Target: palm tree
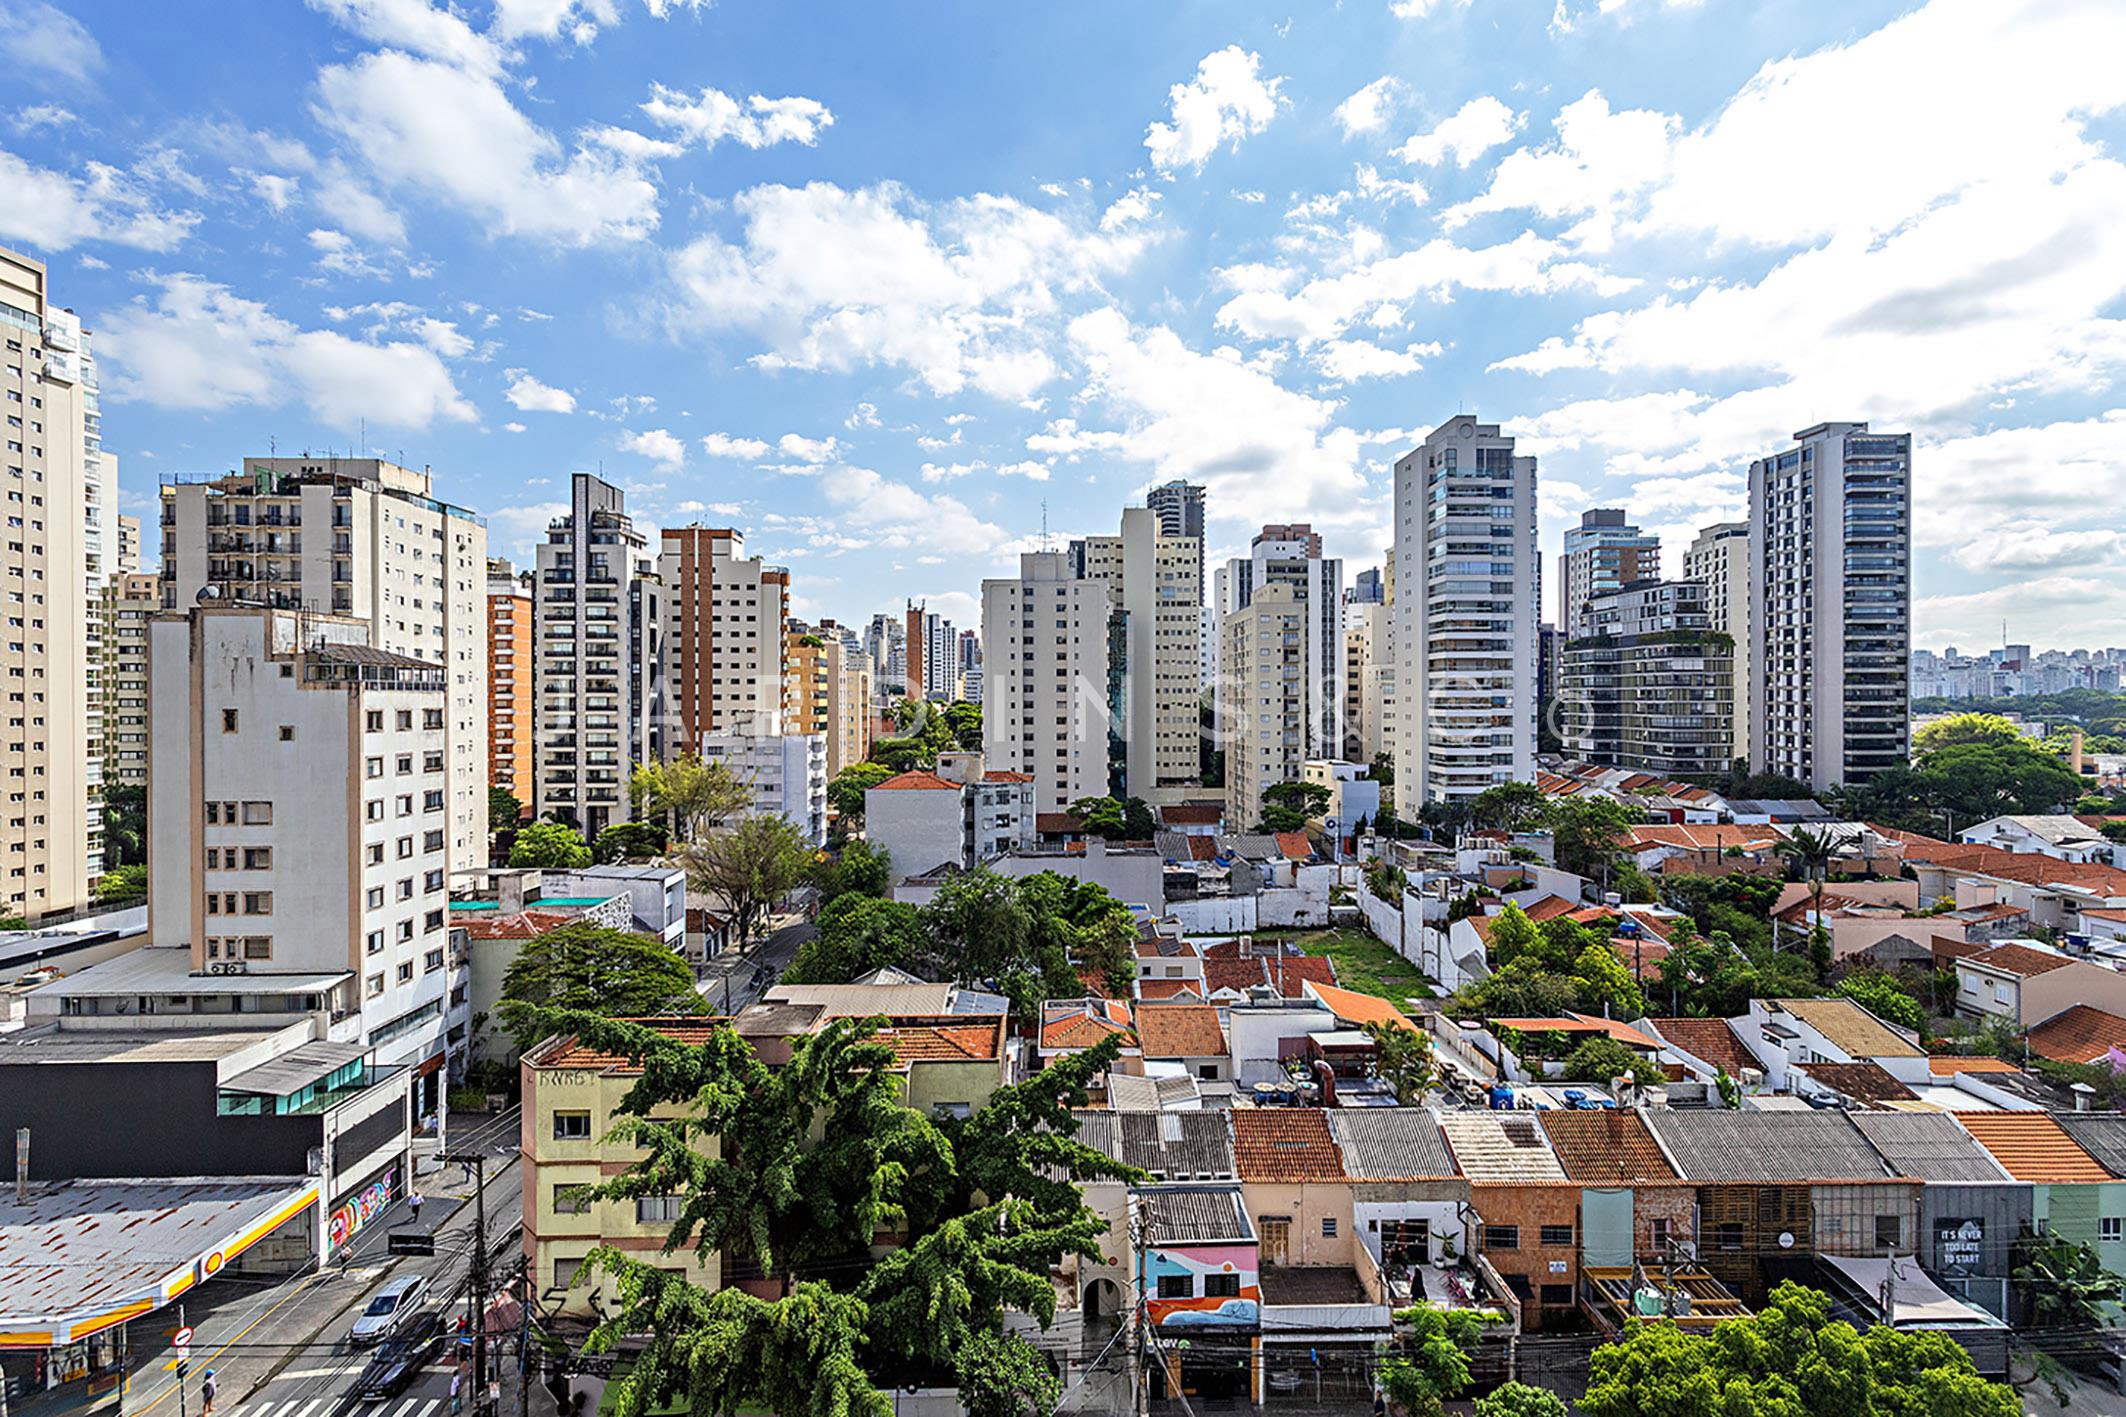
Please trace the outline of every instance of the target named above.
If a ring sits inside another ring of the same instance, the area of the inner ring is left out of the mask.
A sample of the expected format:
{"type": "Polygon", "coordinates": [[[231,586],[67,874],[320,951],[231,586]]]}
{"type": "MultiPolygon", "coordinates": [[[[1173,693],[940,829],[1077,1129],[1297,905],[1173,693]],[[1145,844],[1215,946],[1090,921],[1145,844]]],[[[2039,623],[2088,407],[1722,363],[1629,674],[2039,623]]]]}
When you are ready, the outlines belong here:
{"type": "Polygon", "coordinates": [[[1825,880],[1830,864],[1836,853],[1836,845],[1830,834],[1814,832],[1806,828],[1797,828],[1785,839],[1775,844],[1773,853],[1789,862],[1798,874],[1811,885],[1812,909],[1811,933],[1821,928],[1822,900],[1825,880]]]}

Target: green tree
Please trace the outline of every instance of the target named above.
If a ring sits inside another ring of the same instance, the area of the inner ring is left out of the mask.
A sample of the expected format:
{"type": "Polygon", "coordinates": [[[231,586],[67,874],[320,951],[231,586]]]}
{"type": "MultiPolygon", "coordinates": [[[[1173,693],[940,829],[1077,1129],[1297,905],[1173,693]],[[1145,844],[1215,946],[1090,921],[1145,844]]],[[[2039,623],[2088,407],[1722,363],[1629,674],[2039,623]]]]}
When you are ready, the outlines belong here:
{"type": "Polygon", "coordinates": [[[2014,722],[1998,714],[1966,711],[1926,724],[1913,732],[1911,744],[1913,756],[1923,758],[1943,748],[1968,745],[1999,747],[2028,742],[2014,722]]]}
{"type": "Polygon", "coordinates": [[[847,766],[828,783],[829,806],[846,822],[862,822],[865,810],[865,793],[871,788],[895,775],[898,770],[881,762],[869,761],[847,766]]]}
{"type": "Polygon", "coordinates": [[[1542,940],[1535,925],[1516,903],[1507,902],[1491,920],[1488,937],[1490,953],[1495,964],[1504,965],[1541,950],[1542,940]]]}
{"type": "Polygon", "coordinates": [[[1595,1349],[1581,1409],[1592,1417],[1903,1417],[2018,1417],[2022,1403],[2014,1388],[1979,1377],[1966,1350],[1938,1331],[1899,1331],[1880,1324],[1863,1333],[1830,1318],[1826,1295],[1786,1281],[1755,1315],[1723,1321],[1709,1333],[1688,1333],[1669,1323],[1629,1320],[1623,1339],[1595,1349]]]}
{"type": "Polygon", "coordinates": [[[1879,970],[1860,970],[1847,975],[1838,985],[1837,993],[1853,1000],[1878,1017],[1918,1033],[1924,1033],[1925,1013],[1921,1003],[1892,976],[1879,970]]]}
{"type": "Polygon", "coordinates": [[[914,906],[851,892],[835,897],[819,912],[817,935],[801,943],[784,981],[795,984],[840,984],[880,968],[901,968],[920,973],[930,950],[919,913],[914,906]]]}
{"type": "Polygon", "coordinates": [[[591,846],[595,862],[608,863],[632,859],[650,859],[661,855],[668,849],[669,837],[664,823],[653,820],[637,820],[613,824],[600,831],[591,846]]]}
{"type": "Polygon", "coordinates": [[[1108,796],[1083,798],[1071,804],[1070,813],[1081,821],[1087,833],[1108,840],[1147,840],[1157,831],[1157,822],[1145,800],[1132,796],[1125,801],[1108,796]]]}
{"type": "Polygon", "coordinates": [[[1581,982],[1583,1007],[1618,1018],[1629,1019],[1644,1016],[1645,1002],[1641,988],[1610,943],[1599,939],[1585,947],[1573,962],[1573,974],[1581,982]]]}
{"type": "Polygon", "coordinates": [[[510,850],[508,865],[513,868],[574,869],[592,864],[593,853],[573,828],[555,822],[532,822],[518,829],[510,850]]]}
{"type": "Polygon", "coordinates": [[[646,935],[614,930],[579,920],[565,924],[529,940],[507,967],[496,1012],[500,1024],[514,1038],[520,1051],[547,1035],[546,1022],[557,1013],[573,1013],[610,1018],[629,1018],[698,1013],[703,1009],[690,965],[662,942],[646,935]]]}
{"type": "Polygon", "coordinates": [[[1290,781],[1271,785],[1261,793],[1262,816],[1258,831],[1301,831],[1309,820],[1324,816],[1328,810],[1332,795],[1328,787],[1318,782],[1290,781]]]}
{"type": "Polygon", "coordinates": [[[752,805],[753,790],[720,761],[706,761],[692,753],[684,752],[664,762],[637,763],[630,777],[629,792],[636,812],[669,815],[679,838],[693,840],[744,812],[752,805]]]}
{"type": "Polygon", "coordinates": [[[1429,1092],[1439,1084],[1439,1069],[1430,1036],[1414,1026],[1385,1022],[1367,1022],[1362,1028],[1376,1048],[1374,1075],[1388,1083],[1400,1106],[1420,1106],[1429,1092]]]}
{"type": "Polygon", "coordinates": [[[1021,1082],[996,1090],[987,1104],[967,1118],[939,1119],[958,1165],[958,1191],[942,1199],[947,1209],[985,1203],[988,1197],[1009,1195],[1028,1199],[1042,1215],[1064,1215],[1081,1202],[1080,1182],[1102,1178],[1135,1183],[1147,1179],[1141,1172],[1078,1140],[1074,1110],[1090,1105],[1089,1082],[1105,1075],[1121,1054],[1119,1034],[1046,1067],[1021,1082]]]}
{"type": "Polygon", "coordinates": [[[1509,1381],[1475,1402],[1475,1417],[1567,1417],[1568,1410],[1563,1401],[1549,1391],[1516,1381],[1509,1381]]]}
{"type": "Polygon", "coordinates": [[[146,788],[138,785],[114,784],[103,789],[104,835],[107,865],[145,865],[147,858],[146,788]]]}
{"type": "Polygon", "coordinates": [[[515,828],[523,816],[524,805],[509,789],[491,784],[488,788],[488,819],[491,832],[515,828]]]}
{"type": "Polygon", "coordinates": [[[984,867],[947,878],[920,914],[942,967],[963,983],[996,979],[1025,965],[1032,920],[1013,879],[984,867]]]}
{"type": "Polygon", "coordinates": [[[890,894],[893,881],[890,854],[885,848],[861,839],[847,841],[832,858],[819,864],[815,872],[815,880],[821,900],[830,902],[847,892],[884,898],[890,894]]]}
{"type": "Polygon", "coordinates": [[[1628,1075],[1642,1083],[1650,1085],[1660,1082],[1664,1076],[1659,1067],[1608,1035],[1596,1035],[1577,1045],[1565,1058],[1563,1073],[1565,1080],[1607,1086],[1618,1076],[1628,1075]]]}
{"type": "Polygon", "coordinates": [[[1523,830],[1539,823],[1545,816],[1549,800],[1534,783],[1508,782],[1496,785],[1477,795],[1470,803],[1470,821],[1478,829],[1491,829],[1511,832],[1523,830]]]}
{"type": "Polygon", "coordinates": [[[1534,955],[1524,955],[1458,991],[1454,1001],[1456,1013],[1462,1016],[1491,1017],[1549,1017],[1582,1008],[1583,985],[1577,978],[1548,969],[1534,955]]]}
{"type": "Polygon", "coordinates": [[[1378,1380],[1387,1397],[1413,1417],[1432,1417],[1442,1411],[1444,1401],[1460,1394],[1471,1382],[1470,1354],[1482,1336],[1483,1320],[1473,1311],[1464,1309],[1446,1310],[1422,1304],[1394,1312],[1395,1330],[1388,1355],[1379,1365],[1378,1380]]]}
{"type": "Polygon", "coordinates": [[[2057,1235],[2027,1236],[2017,1244],[2012,1276],[2033,1298],[2037,1327],[2108,1328],[2106,1310],[2126,1300],[2126,1280],[2104,1268],[2096,1252],[2088,1246],[2057,1235]]]}
{"type": "Polygon", "coordinates": [[[94,903],[100,907],[115,906],[145,898],[148,887],[147,867],[143,864],[113,866],[106,870],[97,880],[93,893],[94,903]]]}
{"type": "MultiPolygon", "coordinates": [[[[1836,841],[1827,833],[1797,827],[1788,837],[1774,844],[1774,853],[1787,862],[1795,875],[1810,885],[1812,927],[1821,919],[1824,885],[1830,866],[1837,854],[1836,841]]],[[[1772,943],[1777,944],[1776,933],[1772,943]]]]}
{"type": "Polygon", "coordinates": [[[962,1410],[970,1417],[1044,1417],[1053,1411],[1061,1396],[1061,1383],[1045,1356],[1016,1334],[983,1331],[973,1335],[959,1351],[955,1364],[962,1410]]]}
{"type": "Polygon", "coordinates": [[[1623,836],[1639,820],[1636,813],[1613,800],[1575,796],[1553,799],[1547,804],[1539,823],[1552,834],[1555,864],[1561,869],[1589,879],[1605,881],[1620,855],[1623,836]]]}
{"type": "Polygon", "coordinates": [[[742,952],[760,918],[805,880],[814,862],[815,847],[795,825],[780,815],[761,813],[742,818],[734,828],[691,842],[677,853],[692,886],[720,898],[730,911],[742,952]]]}
{"type": "Polygon", "coordinates": [[[961,751],[978,752],[983,750],[983,717],[981,705],[965,702],[955,702],[942,711],[945,725],[952,737],[954,747],[961,751]]]}

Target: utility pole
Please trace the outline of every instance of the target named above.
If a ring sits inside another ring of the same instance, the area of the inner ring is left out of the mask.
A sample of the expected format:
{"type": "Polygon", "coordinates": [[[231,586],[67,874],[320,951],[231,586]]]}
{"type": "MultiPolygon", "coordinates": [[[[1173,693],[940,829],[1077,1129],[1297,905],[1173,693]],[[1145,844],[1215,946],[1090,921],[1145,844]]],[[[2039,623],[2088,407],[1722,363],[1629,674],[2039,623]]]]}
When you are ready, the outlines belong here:
{"type": "Polygon", "coordinates": [[[475,1187],[474,1245],[470,1263],[468,1297],[471,1310],[469,1325],[472,1343],[473,1398],[476,1412],[484,1405],[487,1379],[485,1317],[487,1309],[489,1278],[489,1257],[484,1197],[484,1169],[487,1158],[483,1152],[440,1155],[440,1162],[469,1167],[473,1172],[475,1187]]]}
{"type": "MultiPolygon", "coordinates": [[[[179,1407],[179,1417],[185,1417],[186,1404],[185,1399],[185,1388],[188,1363],[180,1360],[176,1365],[176,1383],[179,1407]]],[[[185,1306],[180,1303],[178,1317],[178,1327],[181,1331],[186,1327],[185,1306]]]]}

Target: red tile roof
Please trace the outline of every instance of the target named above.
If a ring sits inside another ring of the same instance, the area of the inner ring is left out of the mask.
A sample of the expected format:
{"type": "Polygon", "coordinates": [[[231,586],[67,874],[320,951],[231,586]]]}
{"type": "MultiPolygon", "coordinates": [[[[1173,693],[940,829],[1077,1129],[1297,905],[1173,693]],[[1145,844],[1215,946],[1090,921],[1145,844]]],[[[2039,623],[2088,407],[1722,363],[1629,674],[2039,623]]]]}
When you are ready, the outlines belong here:
{"type": "Polygon", "coordinates": [[[989,782],[1016,783],[1029,783],[1036,780],[1032,774],[1008,770],[989,770],[984,773],[983,780],[989,782]]]}
{"type": "Polygon", "coordinates": [[[1286,831],[1273,834],[1279,849],[1288,860],[1303,861],[1311,860],[1315,853],[1311,841],[1304,831],[1286,831]]]}
{"type": "Polygon", "coordinates": [[[2059,1184],[2103,1183],[2113,1179],[2108,1171],[2070,1137],[2049,1115],[2036,1112],[1966,1112],[1956,1114],[1958,1120],[2015,1180],[2059,1184]]]}
{"type": "Polygon", "coordinates": [[[2075,962],[2064,956],[2016,944],[2004,944],[1967,958],[1962,963],[1987,968],[2025,978],[2036,977],[2068,966],[2075,962]]]}
{"type": "MultiPolygon", "coordinates": [[[[529,1059],[533,1068],[581,1070],[633,1075],[641,1072],[641,1066],[622,1055],[605,1052],[582,1043],[572,1035],[551,1040],[535,1049],[529,1059]]],[[[705,1046],[717,1030],[729,1025],[730,1019],[722,1017],[679,1018],[659,1017],[631,1020],[685,1047],[705,1046]]]]}
{"type": "Polygon", "coordinates": [[[1486,1021],[1490,1026],[1509,1028],[1524,1034],[1548,1032],[1605,1034],[1630,1047],[1651,1052],[1658,1049],[1659,1044],[1643,1033],[1620,1021],[1579,1014],[1568,1014],[1560,1017],[1493,1018],[1486,1021]]]}
{"type": "Polygon", "coordinates": [[[1144,1057],[1152,1059],[1169,1059],[1223,1056],[1227,1051],[1226,1038],[1216,1009],[1206,1004],[1186,1003],[1141,1003],[1135,1013],[1136,1028],[1144,1057]]]}
{"type": "Polygon", "coordinates": [[[1642,1118],[1636,1112],[1611,1110],[1575,1112],[1549,1110],[1537,1114],[1561,1165],[1571,1180],[1593,1182],[1674,1181],[1678,1179],[1642,1118]]]}
{"type": "MultiPolygon", "coordinates": [[[[1989,1074],[2010,1074],[2022,1071],[2014,1064],[1998,1057],[1967,1055],[1937,1055],[1928,1057],[1930,1074],[1939,1077],[1952,1077],[1960,1073],[1989,1074]]],[[[2121,1020],[2121,1025],[2126,1025],[2126,1020],[2121,1020]]],[[[2121,1034],[2122,1039],[2126,1039],[2126,1034],[2121,1034]]]]}
{"type": "Polygon", "coordinates": [[[1123,1035],[1125,1049],[1135,1049],[1137,1039],[1129,1027],[1129,1009],[1124,1002],[1113,1000],[1094,1000],[1076,1007],[1062,1006],[1052,1003],[1045,1005],[1039,1047],[1050,1050],[1081,1050],[1093,1047],[1115,1033],[1123,1035]]]}
{"type": "Polygon", "coordinates": [[[1056,835],[1080,833],[1084,830],[1083,820],[1068,812],[1036,813],[1035,824],[1037,833],[1056,835]]]}
{"type": "Polygon", "coordinates": [[[451,923],[454,927],[463,928],[470,939],[503,939],[530,940],[561,926],[584,918],[579,913],[531,908],[521,913],[507,915],[491,912],[452,912],[451,923]]]}
{"type": "Polygon", "coordinates": [[[1861,1102],[1915,1101],[1917,1095],[1879,1065],[1871,1062],[1849,1063],[1812,1062],[1798,1067],[1808,1076],[1824,1086],[1861,1102]]]}
{"type": "Polygon", "coordinates": [[[996,1061],[1000,1056],[1004,1039],[1004,1017],[994,1016],[895,1017],[874,1036],[894,1050],[897,1061],[903,1065],[919,1061],[996,1061]]]}
{"type": "Polygon", "coordinates": [[[1245,1108],[1232,1111],[1236,1172],[1243,1181],[1292,1182],[1342,1179],[1345,1175],[1341,1155],[1330,1132],[1324,1111],[1317,1108],[1245,1108]]]}
{"type": "Polygon", "coordinates": [[[1169,826],[1192,825],[1217,825],[1222,821],[1223,811],[1221,807],[1213,804],[1174,804],[1159,808],[1160,819],[1169,826]]]}
{"type": "Polygon", "coordinates": [[[922,790],[961,792],[962,786],[928,770],[910,770],[881,781],[872,787],[870,791],[889,791],[922,790]]]}
{"type": "Polygon", "coordinates": [[[1724,850],[1730,847],[1739,847],[1745,850],[1765,848],[1785,838],[1785,832],[1770,825],[1672,823],[1633,826],[1624,834],[1627,846],[1640,849],[1658,845],[1690,850],[1724,850]]]}
{"type": "Polygon", "coordinates": [[[2033,1053],[2054,1061],[2072,1063],[2089,1063],[2106,1056],[2112,1047],[2126,1048],[2126,1019],[2086,1004],[2078,1004],[2039,1024],[2028,1032],[2027,1043],[2033,1053]]]}
{"type": "Polygon", "coordinates": [[[1579,908],[1574,902],[1555,895],[1546,895],[1522,907],[1523,912],[1532,922],[1539,923],[1561,915],[1569,914],[1579,908]]]}
{"type": "Polygon", "coordinates": [[[2109,896],[2126,896],[2126,870],[2095,863],[2064,862],[2038,853],[2018,853],[1983,845],[1968,844],[1928,850],[1920,859],[1947,869],[2033,885],[2075,885],[2109,896]]]}
{"type": "Polygon", "coordinates": [[[1180,998],[1199,1000],[1204,998],[1204,986],[1197,981],[1184,979],[1139,979],[1135,986],[1138,999],[1148,1001],[1159,1001],[1180,998]]]}
{"type": "Polygon", "coordinates": [[[1663,1038],[1678,1049],[1739,1079],[1742,1069],[1761,1066],[1725,1018],[1653,1018],[1648,1021],[1663,1038]]]}

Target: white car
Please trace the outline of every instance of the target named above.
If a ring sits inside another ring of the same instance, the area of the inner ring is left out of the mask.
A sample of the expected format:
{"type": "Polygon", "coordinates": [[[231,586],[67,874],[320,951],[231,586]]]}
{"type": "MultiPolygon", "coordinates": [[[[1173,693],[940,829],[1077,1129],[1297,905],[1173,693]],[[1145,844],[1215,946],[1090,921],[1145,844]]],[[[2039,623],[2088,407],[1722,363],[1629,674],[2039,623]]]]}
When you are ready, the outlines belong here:
{"type": "Polygon", "coordinates": [[[416,1311],[428,1284],[423,1276],[409,1275],[392,1279],[374,1294],[350,1329],[349,1341],[357,1346],[368,1346],[379,1342],[392,1335],[405,1320],[416,1311]]]}

